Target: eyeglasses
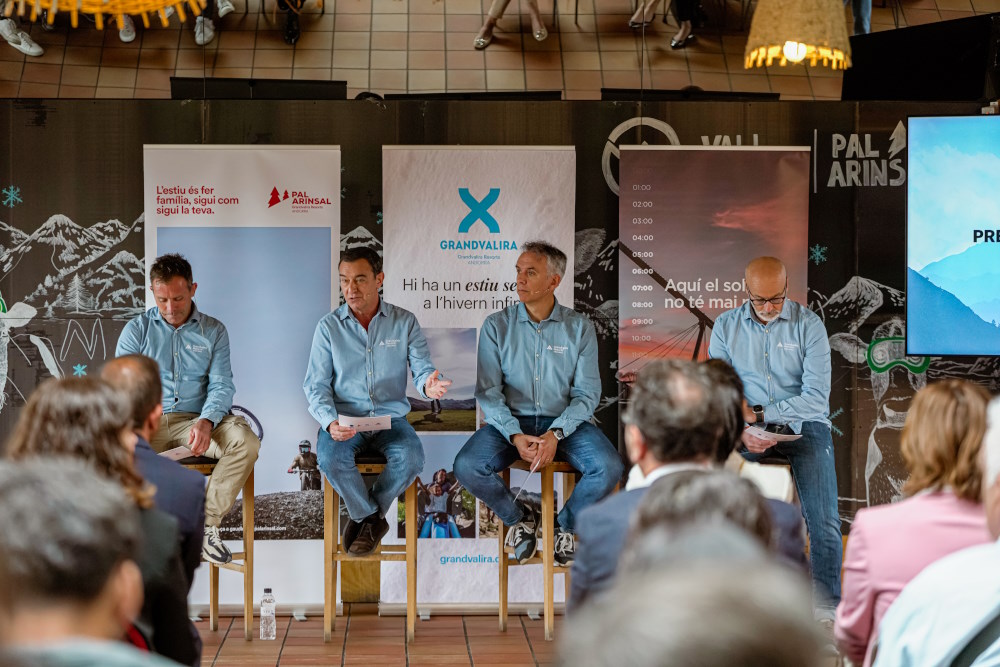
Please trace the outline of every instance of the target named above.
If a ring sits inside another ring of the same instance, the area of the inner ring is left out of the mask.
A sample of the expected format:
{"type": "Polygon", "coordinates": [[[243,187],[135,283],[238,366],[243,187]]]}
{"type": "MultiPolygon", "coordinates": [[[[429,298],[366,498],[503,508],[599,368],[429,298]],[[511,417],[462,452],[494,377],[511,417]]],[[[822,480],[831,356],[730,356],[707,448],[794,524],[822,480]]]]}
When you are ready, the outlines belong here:
{"type": "Polygon", "coordinates": [[[781,295],[769,298],[763,298],[753,295],[748,288],[747,292],[749,299],[754,306],[761,307],[768,303],[775,306],[780,306],[787,297],[787,281],[785,287],[781,295]]]}

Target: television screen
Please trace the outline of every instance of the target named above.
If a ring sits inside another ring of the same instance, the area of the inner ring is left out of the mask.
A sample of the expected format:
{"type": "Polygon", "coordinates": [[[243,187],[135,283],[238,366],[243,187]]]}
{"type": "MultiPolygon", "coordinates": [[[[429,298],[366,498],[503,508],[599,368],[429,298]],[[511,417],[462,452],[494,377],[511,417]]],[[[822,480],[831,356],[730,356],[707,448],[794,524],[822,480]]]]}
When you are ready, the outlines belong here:
{"type": "Polygon", "coordinates": [[[907,271],[906,350],[908,355],[945,356],[951,355],[1000,356],[1000,116],[971,116],[967,117],[910,117],[908,130],[909,154],[907,193],[907,271]]]}

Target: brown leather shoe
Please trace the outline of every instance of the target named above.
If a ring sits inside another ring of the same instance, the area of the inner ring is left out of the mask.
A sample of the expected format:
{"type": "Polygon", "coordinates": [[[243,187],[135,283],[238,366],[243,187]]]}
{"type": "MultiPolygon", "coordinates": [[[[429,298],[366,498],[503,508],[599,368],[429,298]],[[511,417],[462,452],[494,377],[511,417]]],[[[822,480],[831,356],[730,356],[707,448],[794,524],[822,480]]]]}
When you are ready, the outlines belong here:
{"type": "Polygon", "coordinates": [[[387,522],[382,516],[374,515],[366,518],[362,521],[359,533],[351,545],[348,550],[349,555],[356,556],[365,556],[373,553],[387,532],[389,527],[387,522]]]}
{"type": "Polygon", "coordinates": [[[358,522],[348,519],[343,532],[343,538],[342,540],[344,551],[348,551],[360,532],[362,522],[358,522]]]}

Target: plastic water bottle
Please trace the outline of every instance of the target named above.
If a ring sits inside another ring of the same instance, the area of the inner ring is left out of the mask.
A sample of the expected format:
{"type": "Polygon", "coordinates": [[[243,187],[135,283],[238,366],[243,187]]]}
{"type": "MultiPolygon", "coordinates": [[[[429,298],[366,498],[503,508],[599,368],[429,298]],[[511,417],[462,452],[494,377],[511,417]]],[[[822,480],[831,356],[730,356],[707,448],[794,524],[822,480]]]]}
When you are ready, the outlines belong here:
{"type": "Polygon", "coordinates": [[[264,593],[260,605],[260,639],[265,640],[276,640],[275,599],[270,588],[265,588],[264,593]]]}

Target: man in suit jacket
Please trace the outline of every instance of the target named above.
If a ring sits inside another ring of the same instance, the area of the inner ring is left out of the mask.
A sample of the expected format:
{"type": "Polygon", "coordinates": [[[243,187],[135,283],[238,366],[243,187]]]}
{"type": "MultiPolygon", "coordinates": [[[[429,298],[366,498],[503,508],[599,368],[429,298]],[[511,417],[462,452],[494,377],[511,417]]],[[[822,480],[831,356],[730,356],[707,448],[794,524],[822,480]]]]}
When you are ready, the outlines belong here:
{"type": "Polygon", "coordinates": [[[102,378],[125,396],[130,408],[134,431],[138,437],[135,452],[135,464],[141,475],[156,488],[155,507],[177,518],[181,541],[181,555],[189,590],[195,573],[201,561],[204,521],[205,480],[203,476],[155,453],[149,443],[159,427],[162,410],[162,390],[158,365],[150,358],[136,353],[116,358],[106,363],[102,370],[102,378]]]}
{"type": "MultiPolygon", "coordinates": [[[[711,365],[671,359],[657,361],[644,367],[633,385],[628,408],[624,416],[626,448],[630,459],[635,465],[625,492],[613,495],[580,513],[577,528],[577,553],[572,572],[569,606],[575,609],[590,596],[608,587],[614,575],[630,526],[630,520],[650,485],[656,480],[681,470],[708,469],[726,458],[735,446],[744,425],[742,418],[742,393],[716,361],[711,365]]],[[[768,501],[775,529],[775,542],[783,559],[803,564],[804,541],[801,515],[794,507],[778,501],[768,501]]]]}

